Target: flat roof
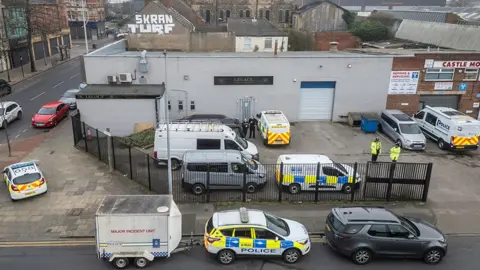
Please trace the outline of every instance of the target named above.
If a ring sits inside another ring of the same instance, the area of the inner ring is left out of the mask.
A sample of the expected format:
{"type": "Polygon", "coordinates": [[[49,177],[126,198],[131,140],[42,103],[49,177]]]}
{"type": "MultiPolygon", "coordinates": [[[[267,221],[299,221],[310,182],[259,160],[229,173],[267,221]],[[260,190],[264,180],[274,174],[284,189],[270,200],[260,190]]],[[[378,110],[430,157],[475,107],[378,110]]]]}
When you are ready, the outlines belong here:
{"type": "Polygon", "coordinates": [[[89,85],[83,89],[76,93],[76,99],[152,99],[160,97],[164,94],[165,90],[164,85],[130,84],[132,85],[89,85]]]}
{"type": "Polygon", "coordinates": [[[467,54],[465,55],[477,54],[480,56],[480,51],[465,51],[459,50],[439,49],[438,51],[436,47],[432,47],[430,50],[426,49],[414,49],[392,48],[359,48],[349,49],[350,52],[354,53],[377,54],[383,54],[393,56],[409,56],[407,55],[413,56],[416,54],[467,54]]]}
{"type": "Polygon", "coordinates": [[[110,215],[133,214],[146,214],[167,215],[171,207],[173,199],[171,195],[109,195],[104,198],[95,215],[110,215]]]}

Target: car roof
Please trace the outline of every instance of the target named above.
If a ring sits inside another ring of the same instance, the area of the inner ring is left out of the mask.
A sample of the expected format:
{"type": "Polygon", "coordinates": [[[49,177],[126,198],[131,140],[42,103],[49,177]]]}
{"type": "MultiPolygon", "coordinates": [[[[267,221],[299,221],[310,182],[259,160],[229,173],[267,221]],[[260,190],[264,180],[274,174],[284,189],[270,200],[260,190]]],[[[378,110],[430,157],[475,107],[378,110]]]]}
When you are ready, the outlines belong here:
{"type": "Polygon", "coordinates": [[[70,89],[65,92],[74,92],[75,93],[80,91],[80,89],[70,89]]]}
{"type": "Polygon", "coordinates": [[[403,112],[399,110],[395,110],[393,109],[391,110],[384,110],[383,112],[388,114],[395,118],[394,120],[396,120],[400,122],[415,122],[410,116],[403,112]]]}
{"type": "Polygon", "coordinates": [[[332,211],[335,215],[343,224],[360,223],[398,223],[400,222],[399,218],[386,208],[380,207],[363,207],[343,207],[333,208],[332,211]]]}
{"type": "Polygon", "coordinates": [[[7,107],[13,104],[17,104],[18,105],[16,102],[12,101],[3,101],[5,102],[1,102],[3,103],[3,107],[7,107]]]}
{"type": "Polygon", "coordinates": [[[59,105],[64,103],[57,101],[53,101],[55,102],[50,102],[46,104],[45,104],[41,107],[49,108],[53,107],[57,107],[59,105]]]}
{"type": "Polygon", "coordinates": [[[227,210],[214,213],[212,218],[213,220],[213,224],[216,228],[225,226],[246,225],[251,225],[266,226],[266,220],[264,212],[260,210],[241,208],[239,209],[231,210],[227,210]],[[248,222],[242,222],[241,215],[242,210],[248,214],[248,222]]]}
{"type": "Polygon", "coordinates": [[[312,164],[321,163],[325,164],[332,163],[334,162],[328,157],[324,155],[308,154],[291,154],[287,155],[280,155],[278,159],[279,160],[284,163],[291,164],[312,164]]]}
{"type": "Polygon", "coordinates": [[[27,162],[22,162],[9,165],[8,168],[10,168],[12,172],[12,176],[15,177],[31,173],[35,173],[40,172],[35,162],[31,161],[27,162]]]}
{"type": "Polygon", "coordinates": [[[203,163],[203,162],[207,163],[228,162],[226,161],[232,162],[236,161],[241,162],[241,152],[234,150],[191,150],[193,151],[188,151],[184,154],[183,161],[187,163],[203,163]]]}

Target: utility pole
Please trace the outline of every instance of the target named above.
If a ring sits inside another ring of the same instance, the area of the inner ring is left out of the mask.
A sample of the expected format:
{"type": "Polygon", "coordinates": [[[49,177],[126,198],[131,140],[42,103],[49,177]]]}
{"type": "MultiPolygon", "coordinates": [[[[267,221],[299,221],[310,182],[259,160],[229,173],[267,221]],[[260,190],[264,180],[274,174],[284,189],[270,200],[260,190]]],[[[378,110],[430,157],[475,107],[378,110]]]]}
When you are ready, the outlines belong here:
{"type": "Polygon", "coordinates": [[[84,28],[85,44],[86,50],[86,54],[90,53],[89,52],[88,45],[87,26],[88,20],[87,15],[86,6],[86,0],[82,0],[83,19],[84,25],[83,23],[84,28]]]}
{"type": "Polygon", "coordinates": [[[168,182],[169,194],[173,194],[172,168],[171,164],[170,137],[170,132],[168,102],[168,94],[167,73],[167,53],[165,52],[163,53],[164,57],[164,72],[165,80],[164,78],[165,86],[164,97],[165,117],[167,133],[167,162],[168,178],[168,182]]]}
{"type": "Polygon", "coordinates": [[[2,121],[3,125],[2,126],[4,130],[7,142],[8,150],[8,156],[10,157],[12,156],[11,152],[11,148],[10,141],[9,139],[7,125],[8,127],[7,119],[6,121],[5,114],[6,112],[4,107],[3,100],[0,100],[0,106],[2,113],[2,121]]]}

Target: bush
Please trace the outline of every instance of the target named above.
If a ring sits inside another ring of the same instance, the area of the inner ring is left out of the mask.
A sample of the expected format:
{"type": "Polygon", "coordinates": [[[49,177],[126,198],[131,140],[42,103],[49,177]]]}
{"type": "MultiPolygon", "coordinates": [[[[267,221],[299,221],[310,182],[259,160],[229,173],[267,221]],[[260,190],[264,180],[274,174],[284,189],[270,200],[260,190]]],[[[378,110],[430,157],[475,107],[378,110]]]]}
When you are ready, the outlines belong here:
{"type": "Polygon", "coordinates": [[[117,139],[121,142],[127,146],[143,148],[148,148],[154,145],[155,128],[150,128],[137,133],[134,133],[126,137],[118,137],[117,139]]]}
{"type": "Polygon", "coordinates": [[[388,36],[388,28],[381,23],[377,21],[367,20],[363,20],[361,21],[356,21],[353,25],[350,31],[353,35],[357,36],[364,41],[374,41],[385,40],[388,36]]]}

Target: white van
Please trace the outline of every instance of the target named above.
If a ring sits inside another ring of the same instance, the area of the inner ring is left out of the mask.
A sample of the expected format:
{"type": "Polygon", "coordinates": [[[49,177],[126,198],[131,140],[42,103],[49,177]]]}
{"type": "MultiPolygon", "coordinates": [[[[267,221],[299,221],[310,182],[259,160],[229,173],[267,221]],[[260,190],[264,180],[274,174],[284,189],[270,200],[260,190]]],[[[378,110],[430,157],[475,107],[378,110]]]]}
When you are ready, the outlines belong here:
{"type": "Polygon", "coordinates": [[[290,131],[290,124],[288,120],[282,111],[274,110],[266,110],[268,111],[263,111],[259,114],[256,115],[259,119],[258,124],[258,128],[262,137],[264,145],[289,145],[291,136],[290,131]]]}
{"type": "MultiPolygon", "coordinates": [[[[240,151],[247,156],[251,156],[252,159],[259,160],[258,150],[255,145],[240,137],[229,127],[218,123],[212,123],[180,122],[170,124],[170,146],[171,152],[172,170],[177,170],[181,167],[181,162],[186,151],[193,150],[235,150],[240,151]]],[[[161,124],[156,130],[154,144],[154,157],[162,163],[167,162],[167,135],[166,124],[161,124]]]]}
{"type": "Polygon", "coordinates": [[[463,113],[451,108],[441,107],[434,107],[426,106],[425,108],[414,115],[414,119],[426,136],[437,142],[438,148],[444,149],[474,150],[478,148],[478,142],[480,134],[480,121],[477,120],[463,113]]]}

